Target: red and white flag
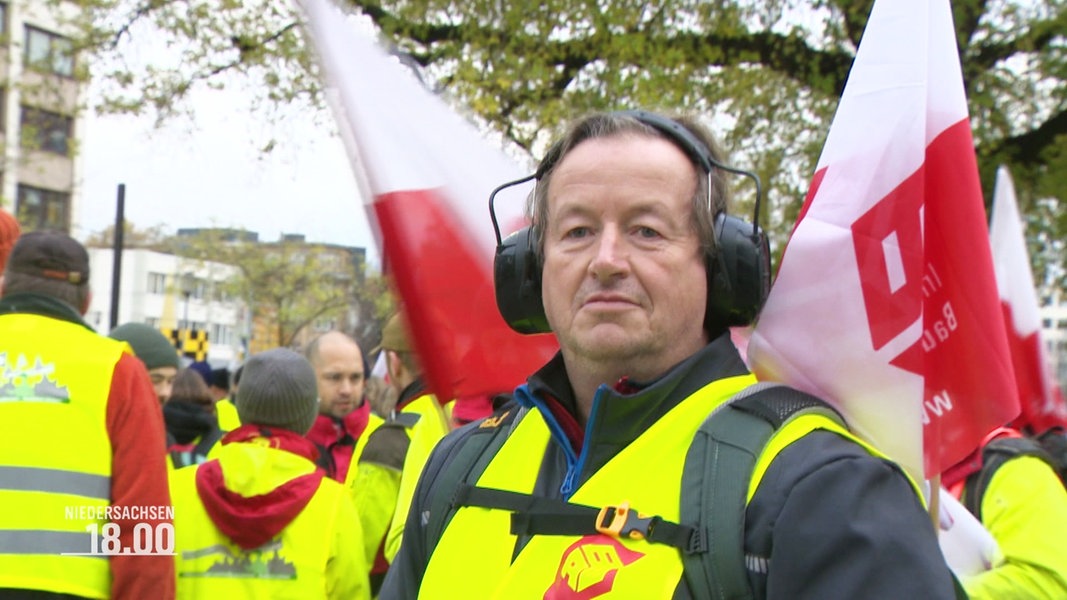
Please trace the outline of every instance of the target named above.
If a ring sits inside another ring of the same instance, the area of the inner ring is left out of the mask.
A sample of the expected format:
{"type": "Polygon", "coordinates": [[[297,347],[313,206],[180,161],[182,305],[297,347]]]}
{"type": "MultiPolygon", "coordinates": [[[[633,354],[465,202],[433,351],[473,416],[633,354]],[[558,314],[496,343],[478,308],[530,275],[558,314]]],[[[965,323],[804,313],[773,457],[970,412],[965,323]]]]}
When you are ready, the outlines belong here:
{"type": "Polygon", "coordinates": [[[784,382],[834,402],[856,431],[918,476],[932,477],[967,456],[990,430],[1015,418],[1014,381],[986,236],[986,223],[949,0],[876,0],[801,213],[785,251],[776,280],[748,345],[748,358],[760,379],[784,382]]]}
{"type": "MultiPolygon", "coordinates": [[[[517,162],[489,143],[471,123],[457,115],[444,101],[428,91],[409,68],[381,49],[366,30],[326,0],[304,0],[309,36],[319,57],[340,129],[364,195],[365,206],[405,309],[405,315],[430,389],[441,399],[509,391],[548,359],[557,348],[554,336],[522,336],[509,329],[496,309],[492,273],[495,239],[488,211],[488,195],[498,185],[526,174],[517,162]]],[[[519,187],[497,198],[497,214],[505,234],[522,227],[523,189],[519,187]]]]}
{"type": "Polygon", "coordinates": [[[1024,224],[1019,214],[1013,183],[1008,169],[1002,165],[997,172],[990,228],[990,239],[994,267],[1014,368],[1021,413],[1016,425],[1028,427],[1039,434],[1052,427],[1067,425],[1067,411],[1062,394],[1054,379],[1041,337],[1041,321],[1037,296],[1024,234],[1024,224]]]}

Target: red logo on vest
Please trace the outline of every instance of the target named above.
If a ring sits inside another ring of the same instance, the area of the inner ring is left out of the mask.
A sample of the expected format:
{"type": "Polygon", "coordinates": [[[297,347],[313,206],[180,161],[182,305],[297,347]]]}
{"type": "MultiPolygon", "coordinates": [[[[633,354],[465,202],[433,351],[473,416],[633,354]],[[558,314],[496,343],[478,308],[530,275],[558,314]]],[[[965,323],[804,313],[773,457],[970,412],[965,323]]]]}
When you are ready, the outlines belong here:
{"type": "Polygon", "coordinates": [[[617,572],[621,569],[645,555],[628,549],[616,539],[605,535],[589,535],[578,540],[565,551],[556,574],[555,582],[545,593],[544,600],[589,600],[611,592],[617,572]]]}

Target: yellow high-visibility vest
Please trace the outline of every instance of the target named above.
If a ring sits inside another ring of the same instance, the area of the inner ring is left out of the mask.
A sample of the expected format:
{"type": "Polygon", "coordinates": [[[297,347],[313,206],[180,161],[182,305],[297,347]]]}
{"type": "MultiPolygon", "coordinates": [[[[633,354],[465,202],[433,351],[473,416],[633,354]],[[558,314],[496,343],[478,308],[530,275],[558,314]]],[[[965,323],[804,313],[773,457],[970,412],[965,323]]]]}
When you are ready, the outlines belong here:
{"type": "MultiPolygon", "coordinates": [[[[673,546],[601,533],[589,535],[534,535],[513,560],[517,537],[510,533],[511,511],[467,505],[458,509],[441,536],[431,556],[419,591],[422,599],[449,598],[458,590],[471,597],[499,599],[595,597],[599,600],[672,598],[684,572],[681,551],[673,546]],[[470,548],[477,547],[477,570],[470,570],[470,548]]],[[[685,459],[694,436],[712,410],[755,381],[748,375],[714,381],[681,402],[610,460],[579,487],[567,502],[594,507],[619,507],[626,504],[634,511],[675,523],[680,521],[682,478],[685,459]]],[[[551,434],[540,412],[530,411],[522,417],[478,479],[477,487],[532,494],[551,434]]],[[[828,430],[855,440],[851,433],[823,414],[804,414],[788,421],[773,434],[760,454],[748,482],[747,501],[751,499],[770,463],[785,447],[814,430],[828,430]]]]}
{"type": "Polygon", "coordinates": [[[111,576],[108,558],[93,546],[93,529],[98,543],[103,534],[104,514],[111,497],[112,448],[106,426],[107,405],[114,368],[128,345],[99,335],[78,324],[31,314],[0,314],[0,507],[0,588],[27,588],[94,598],[106,598],[110,596],[111,576]]]}
{"type": "MultiPolygon", "coordinates": [[[[231,541],[217,528],[205,509],[196,487],[197,465],[175,470],[170,475],[170,488],[174,507],[176,590],[177,599],[221,598],[227,600],[330,598],[368,599],[367,571],[362,549],[362,534],[357,516],[345,489],[337,482],[324,477],[314,495],[301,512],[271,541],[256,549],[244,550],[231,541]]],[[[215,459],[221,463],[228,489],[247,497],[265,494],[291,479],[313,472],[317,466],[305,458],[286,451],[249,442],[227,444],[219,447],[215,459]]]]}

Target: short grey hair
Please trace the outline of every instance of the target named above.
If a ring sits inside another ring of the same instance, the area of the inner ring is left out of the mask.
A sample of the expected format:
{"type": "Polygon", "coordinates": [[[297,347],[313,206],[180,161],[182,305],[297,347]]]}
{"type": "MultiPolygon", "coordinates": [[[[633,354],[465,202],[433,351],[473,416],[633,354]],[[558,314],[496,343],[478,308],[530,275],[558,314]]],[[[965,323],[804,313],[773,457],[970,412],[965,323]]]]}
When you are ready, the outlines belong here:
{"type": "MultiPolygon", "coordinates": [[[[548,191],[554,169],[571,150],[582,142],[591,139],[612,137],[631,134],[662,138],[678,145],[674,139],[630,114],[613,112],[591,114],[574,123],[563,136],[549,151],[538,170],[539,176],[534,189],[527,199],[526,214],[533,227],[534,242],[539,260],[543,258],[544,237],[548,218],[548,191]]],[[[714,167],[711,173],[705,173],[702,166],[694,162],[697,172],[696,188],[691,202],[694,228],[706,252],[712,253],[715,248],[714,220],[717,215],[727,210],[729,202],[729,190],[724,172],[714,167]],[[708,210],[709,184],[711,188],[711,211],[708,210]]],[[[711,133],[693,117],[675,116],[671,118],[691,133],[705,145],[712,159],[721,164],[726,163],[723,151],[711,133]]]]}

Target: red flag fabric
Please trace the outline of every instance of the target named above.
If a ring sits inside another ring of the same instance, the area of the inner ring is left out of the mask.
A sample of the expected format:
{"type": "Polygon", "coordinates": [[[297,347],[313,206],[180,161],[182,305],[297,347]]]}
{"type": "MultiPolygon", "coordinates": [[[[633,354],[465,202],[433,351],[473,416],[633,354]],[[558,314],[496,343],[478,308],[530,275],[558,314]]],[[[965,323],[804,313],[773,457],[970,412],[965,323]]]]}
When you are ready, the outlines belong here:
{"type": "Polygon", "coordinates": [[[799,219],[786,248],[775,283],[748,345],[748,358],[760,379],[782,381],[827,399],[842,411],[853,428],[917,476],[933,476],[965,457],[987,432],[1017,415],[1013,376],[986,238],[985,217],[949,0],[876,0],[799,219]]]}
{"type": "Polygon", "coordinates": [[[1024,225],[1019,212],[1012,178],[1007,168],[1002,165],[997,172],[990,229],[990,238],[994,269],[1010,347],[1021,411],[1016,427],[1027,427],[1039,434],[1053,427],[1067,427],[1067,411],[1061,391],[1054,378],[1041,336],[1041,321],[1037,296],[1024,234],[1024,225]]]}
{"type": "MultiPolygon", "coordinates": [[[[309,33],[326,76],[327,87],[357,178],[363,187],[364,202],[403,305],[416,350],[429,387],[441,399],[509,391],[548,359],[557,347],[553,336],[522,336],[509,329],[496,309],[492,273],[495,240],[488,210],[488,195],[498,185],[526,174],[516,161],[488,143],[471,123],[457,115],[444,101],[428,91],[405,64],[384,52],[357,23],[325,0],[304,0],[309,33]]],[[[523,188],[504,193],[497,199],[498,215],[505,234],[522,226],[523,188]]]]}

